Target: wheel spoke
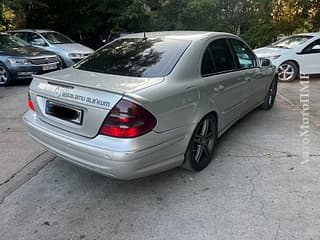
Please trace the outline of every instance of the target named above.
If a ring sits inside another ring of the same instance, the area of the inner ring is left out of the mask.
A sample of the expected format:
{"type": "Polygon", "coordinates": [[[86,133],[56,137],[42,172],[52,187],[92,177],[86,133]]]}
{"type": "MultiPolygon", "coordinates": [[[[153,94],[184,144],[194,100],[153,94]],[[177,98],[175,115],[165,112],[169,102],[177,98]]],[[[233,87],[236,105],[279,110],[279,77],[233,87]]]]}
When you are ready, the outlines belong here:
{"type": "Polygon", "coordinates": [[[203,154],[203,146],[202,145],[198,145],[197,148],[195,155],[195,158],[196,162],[200,162],[201,159],[203,154]]]}
{"type": "Polygon", "coordinates": [[[209,120],[205,120],[203,123],[203,128],[202,126],[201,134],[202,136],[206,136],[208,132],[209,128],[209,120]]]}
{"type": "Polygon", "coordinates": [[[207,158],[211,157],[210,156],[209,150],[207,145],[203,145],[202,148],[203,148],[203,152],[206,157],[207,158]]]}
{"type": "Polygon", "coordinates": [[[215,135],[214,131],[210,131],[212,132],[209,132],[206,136],[207,141],[209,141],[213,139],[214,139],[215,135]]]}
{"type": "Polygon", "coordinates": [[[194,142],[198,144],[201,144],[201,140],[202,136],[198,134],[196,134],[194,138],[194,142]]]}

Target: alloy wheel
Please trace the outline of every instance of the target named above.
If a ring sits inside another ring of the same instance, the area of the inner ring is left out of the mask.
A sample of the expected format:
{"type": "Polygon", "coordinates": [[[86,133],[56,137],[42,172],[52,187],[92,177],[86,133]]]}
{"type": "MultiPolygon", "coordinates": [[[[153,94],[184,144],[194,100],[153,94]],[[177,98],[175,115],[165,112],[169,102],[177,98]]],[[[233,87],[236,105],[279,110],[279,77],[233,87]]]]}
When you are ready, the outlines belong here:
{"type": "Polygon", "coordinates": [[[295,79],[297,73],[295,67],[289,63],[284,63],[279,66],[278,75],[280,81],[291,81],[295,79]]]}
{"type": "Polygon", "coordinates": [[[4,85],[7,84],[9,76],[8,77],[8,73],[7,71],[4,67],[0,65],[0,85],[4,85]]]}
{"type": "Polygon", "coordinates": [[[205,168],[211,161],[211,160],[217,140],[217,130],[215,118],[211,114],[202,120],[198,125],[195,130],[191,141],[188,148],[187,155],[187,163],[188,163],[185,167],[192,170],[199,171],[205,168]]]}

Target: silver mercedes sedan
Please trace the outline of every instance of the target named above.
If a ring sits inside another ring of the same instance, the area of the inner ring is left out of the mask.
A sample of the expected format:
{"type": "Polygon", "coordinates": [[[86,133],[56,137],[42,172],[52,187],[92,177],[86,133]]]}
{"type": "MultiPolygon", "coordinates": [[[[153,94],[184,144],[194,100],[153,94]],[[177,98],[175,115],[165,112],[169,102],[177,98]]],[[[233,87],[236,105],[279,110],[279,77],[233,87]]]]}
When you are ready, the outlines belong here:
{"type": "Polygon", "coordinates": [[[257,107],[268,110],[273,106],[277,89],[277,77],[275,71],[269,60],[258,59],[247,44],[237,36],[228,33],[208,32],[156,32],[127,35],[106,45],[87,58],[70,68],[40,76],[35,76],[31,84],[28,102],[30,110],[23,116],[31,137],[55,154],[75,164],[108,176],[120,179],[132,179],[156,173],[179,166],[195,171],[203,170],[211,162],[218,138],[239,119],[257,107]]]}

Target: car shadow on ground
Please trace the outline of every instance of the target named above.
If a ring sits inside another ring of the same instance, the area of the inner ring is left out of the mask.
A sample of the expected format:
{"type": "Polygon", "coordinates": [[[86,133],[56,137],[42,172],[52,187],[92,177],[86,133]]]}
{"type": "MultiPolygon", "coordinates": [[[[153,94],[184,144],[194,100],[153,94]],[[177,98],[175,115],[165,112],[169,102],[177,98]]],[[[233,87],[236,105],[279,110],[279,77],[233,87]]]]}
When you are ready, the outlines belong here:
{"type": "MultiPolygon", "coordinates": [[[[141,178],[137,179],[129,180],[120,180],[111,178],[91,171],[80,167],[68,162],[66,162],[62,159],[56,158],[59,162],[62,162],[57,165],[67,168],[77,169],[78,177],[83,178],[90,178],[93,185],[89,187],[91,188],[96,185],[105,184],[111,184],[120,185],[125,188],[129,188],[133,186],[139,185],[141,187],[146,184],[152,186],[156,189],[161,185],[165,186],[168,184],[176,184],[173,182],[181,181],[185,183],[193,180],[199,177],[204,173],[205,176],[207,171],[212,176],[214,176],[215,172],[219,171],[218,166],[222,164],[223,159],[219,157],[222,150],[221,149],[226,147],[224,145],[229,143],[231,138],[233,138],[234,131],[239,131],[239,128],[241,128],[256,115],[264,112],[266,112],[258,108],[257,108],[246,115],[238,121],[221,136],[218,142],[212,161],[208,167],[204,170],[200,172],[194,172],[178,167],[164,172],[141,178]]],[[[232,148],[232,145],[228,145],[229,148],[232,148]]],[[[255,128],[254,124],[252,127],[255,128]]]]}

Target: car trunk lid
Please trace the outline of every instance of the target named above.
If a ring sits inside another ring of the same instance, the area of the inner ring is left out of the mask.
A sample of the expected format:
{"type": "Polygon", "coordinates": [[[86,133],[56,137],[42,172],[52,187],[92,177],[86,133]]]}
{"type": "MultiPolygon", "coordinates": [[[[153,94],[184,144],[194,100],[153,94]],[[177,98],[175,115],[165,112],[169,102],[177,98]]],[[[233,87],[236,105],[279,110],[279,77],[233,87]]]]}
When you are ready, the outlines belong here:
{"type": "Polygon", "coordinates": [[[64,130],[83,136],[92,138],[97,135],[106,117],[110,111],[120,100],[125,93],[131,93],[138,90],[158,83],[162,81],[161,79],[152,79],[154,80],[125,77],[121,77],[112,75],[92,73],[79,70],[74,70],[75,72],[67,70],[39,76],[35,76],[30,86],[30,91],[31,99],[35,105],[38,116],[41,120],[64,130]]]}

